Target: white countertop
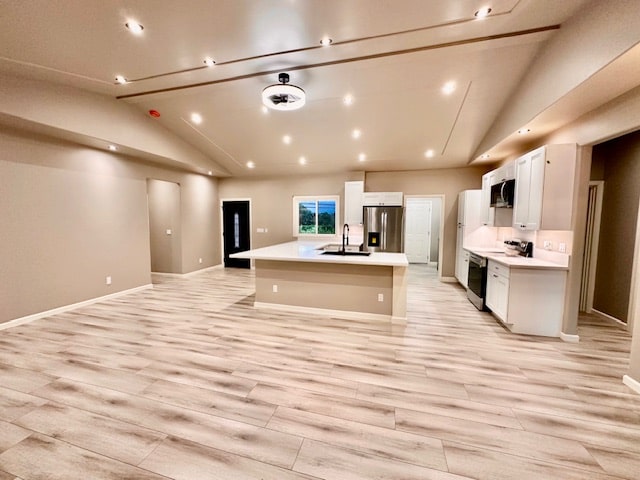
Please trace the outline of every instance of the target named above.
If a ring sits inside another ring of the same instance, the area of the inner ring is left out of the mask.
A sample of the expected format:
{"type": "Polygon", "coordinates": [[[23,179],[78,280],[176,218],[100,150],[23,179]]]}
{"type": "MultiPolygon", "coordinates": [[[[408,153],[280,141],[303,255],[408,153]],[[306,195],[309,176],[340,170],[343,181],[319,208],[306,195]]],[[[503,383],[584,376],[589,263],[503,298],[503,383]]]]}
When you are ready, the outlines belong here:
{"type": "Polygon", "coordinates": [[[303,262],[312,262],[342,264],[367,265],[390,266],[400,266],[404,267],[408,266],[408,261],[405,253],[396,253],[374,252],[369,256],[329,255],[323,255],[319,248],[330,243],[335,243],[328,241],[295,241],[256,249],[229,255],[233,258],[242,258],[258,260],[288,261],[303,262]]]}
{"type": "Polygon", "coordinates": [[[518,256],[507,256],[504,252],[504,250],[487,248],[464,247],[465,250],[482,256],[488,259],[509,267],[514,268],[548,269],[551,270],[568,270],[568,267],[564,265],[536,258],[529,258],[518,256]]]}

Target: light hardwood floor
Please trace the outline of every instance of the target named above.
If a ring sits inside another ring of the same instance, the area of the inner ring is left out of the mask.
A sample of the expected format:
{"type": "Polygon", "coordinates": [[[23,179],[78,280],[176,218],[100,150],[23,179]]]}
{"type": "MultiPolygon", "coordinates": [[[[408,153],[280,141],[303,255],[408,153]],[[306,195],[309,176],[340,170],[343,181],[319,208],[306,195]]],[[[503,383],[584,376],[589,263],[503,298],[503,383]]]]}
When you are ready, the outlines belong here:
{"type": "Polygon", "coordinates": [[[157,277],[155,288],[0,331],[0,480],[139,479],[322,479],[333,480],[590,479],[640,479],[640,398],[621,383],[629,359],[630,335],[593,317],[582,318],[579,345],[554,339],[513,335],[497,324],[490,314],[476,311],[458,285],[440,283],[431,268],[411,266],[407,323],[402,324],[253,309],[254,280],[251,271],[218,269],[184,278],[157,277]]]}

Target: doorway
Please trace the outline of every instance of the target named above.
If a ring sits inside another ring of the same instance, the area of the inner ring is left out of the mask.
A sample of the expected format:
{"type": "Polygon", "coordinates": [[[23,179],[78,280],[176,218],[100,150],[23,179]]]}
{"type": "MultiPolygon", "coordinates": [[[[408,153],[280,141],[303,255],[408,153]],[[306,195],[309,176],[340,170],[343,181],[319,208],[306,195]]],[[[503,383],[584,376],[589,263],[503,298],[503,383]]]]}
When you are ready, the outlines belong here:
{"type": "Polygon", "coordinates": [[[433,265],[439,270],[441,251],[440,239],[442,234],[442,196],[406,195],[405,200],[405,253],[410,263],[419,263],[433,265]]]}
{"type": "Polygon", "coordinates": [[[580,305],[579,310],[588,313],[592,313],[599,242],[602,207],[602,198],[604,185],[604,181],[591,181],[589,185],[587,205],[587,218],[585,236],[585,243],[582,267],[582,273],[580,295],[580,305]]]}
{"type": "Polygon", "coordinates": [[[224,265],[227,268],[250,268],[250,259],[244,259],[230,258],[231,254],[249,250],[250,248],[250,200],[222,200],[223,251],[224,265]]]}

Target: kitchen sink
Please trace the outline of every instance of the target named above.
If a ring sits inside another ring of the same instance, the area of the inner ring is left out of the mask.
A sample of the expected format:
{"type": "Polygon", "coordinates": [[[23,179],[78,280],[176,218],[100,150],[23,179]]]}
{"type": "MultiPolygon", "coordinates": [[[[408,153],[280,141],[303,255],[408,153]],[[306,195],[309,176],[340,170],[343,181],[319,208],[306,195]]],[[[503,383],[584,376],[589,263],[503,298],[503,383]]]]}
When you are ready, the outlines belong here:
{"type": "Polygon", "coordinates": [[[333,251],[324,251],[323,250],[322,255],[333,255],[338,256],[336,255],[353,256],[369,256],[372,252],[356,251],[352,251],[348,250],[344,252],[340,251],[335,251],[331,250],[333,251]]]}

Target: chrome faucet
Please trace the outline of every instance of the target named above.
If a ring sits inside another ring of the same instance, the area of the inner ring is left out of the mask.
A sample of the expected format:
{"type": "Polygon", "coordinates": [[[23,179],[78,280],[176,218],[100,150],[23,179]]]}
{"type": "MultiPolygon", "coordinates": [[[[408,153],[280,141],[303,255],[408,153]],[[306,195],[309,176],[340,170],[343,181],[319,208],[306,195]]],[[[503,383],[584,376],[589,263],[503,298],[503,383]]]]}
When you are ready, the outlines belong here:
{"type": "Polygon", "coordinates": [[[349,225],[345,223],[343,226],[342,237],[342,253],[345,254],[346,248],[349,244],[349,225]],[[346,229],[346,234],[345,232],[346,229]]]}

